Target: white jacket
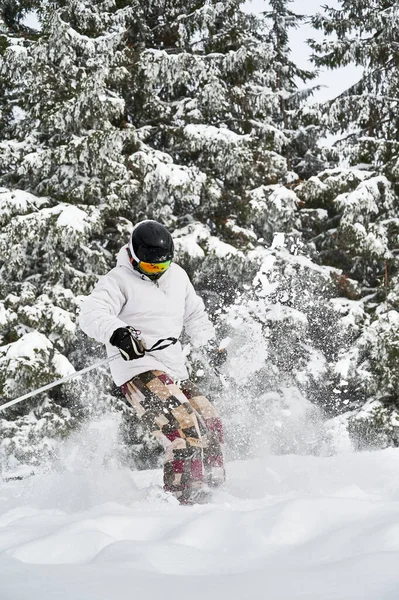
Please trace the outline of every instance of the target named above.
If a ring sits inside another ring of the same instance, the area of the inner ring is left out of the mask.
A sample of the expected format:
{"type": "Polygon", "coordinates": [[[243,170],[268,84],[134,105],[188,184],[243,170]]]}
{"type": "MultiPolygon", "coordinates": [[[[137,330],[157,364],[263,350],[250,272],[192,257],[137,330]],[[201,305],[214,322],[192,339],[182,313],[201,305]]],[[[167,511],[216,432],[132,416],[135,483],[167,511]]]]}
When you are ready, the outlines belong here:
{"type": "MultiPolygon", "coordinates": [[[[171,337],[179,338],[184,327],[192,343],[202,346],[215,336],[214,328],[206,313],[203,301],[196,293],[185,271],[175,263],[155,282],[135,271],[128,259],[127,245],[120,250],[117,261],[117,266],[100,279],[92,292],[83,302],[79,319],[80,328],[89,336],[106,345],[107,354],[110,356],[118,352],[116,347],[110,345],[109,340],[115,329],[129,325],[141,331],[141,337],[148,349],[160,339],[171,337]]],[[[188,375],[180,341],[164,350],[146,353],[143,358],[128,361],[118,358],[110,363],[111,373],[116,384],[121,385],[140,373],[151,370],[160,370],[165,372],[175,380],[186,379],[188,375]]]]}

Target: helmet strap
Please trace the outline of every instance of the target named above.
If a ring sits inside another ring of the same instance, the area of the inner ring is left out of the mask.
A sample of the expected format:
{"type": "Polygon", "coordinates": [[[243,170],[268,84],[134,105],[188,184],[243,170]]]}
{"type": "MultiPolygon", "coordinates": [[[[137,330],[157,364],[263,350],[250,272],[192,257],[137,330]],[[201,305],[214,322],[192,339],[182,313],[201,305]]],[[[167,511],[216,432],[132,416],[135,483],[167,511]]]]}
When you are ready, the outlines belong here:
{"type": "Polygon", "coordinates": [[[126,249],[128,255],[129,261],[132,265],[134,268],[134,263],[137,263],[133,257],[131,251],[129,247],[126,249]]]}
{"type": "Polygon", "coordinates": [[[133,248],[132,240],[132,236],[130,236],[129,246],[128,251],[131,260],[134,259],[137,263],[137,265],[140,261],[140,260],[136,255],[133,248]]]}

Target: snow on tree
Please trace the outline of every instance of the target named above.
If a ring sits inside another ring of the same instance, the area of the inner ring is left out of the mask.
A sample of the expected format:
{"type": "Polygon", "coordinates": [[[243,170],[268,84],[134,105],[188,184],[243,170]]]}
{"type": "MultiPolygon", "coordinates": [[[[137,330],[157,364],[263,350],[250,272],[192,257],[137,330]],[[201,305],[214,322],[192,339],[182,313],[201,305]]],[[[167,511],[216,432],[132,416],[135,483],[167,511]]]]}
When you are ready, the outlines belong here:
{"type": "Polygon", "coordinates": [[[333,411],[343,412],[349,409],[347,417],[349,429],[360,448],[367,442],[375,445],[397,444],[399,419],[396,421],[398,396],[394,382],[395,374],[397,301],[397,252],[398,226],[397,222],[398,200],[394,187],[386,177],[374,171],[352,169],[330,169],[296,187],[297,196],[311,209],[302,208],[301,212],[307,214],[322,210],[325,218],[319,220],[318,227],[306,236],[306,241],[315,245],[319,262],[339,268],[336,278],[340,298],[333,300],[334,306],[340,315],[341,330],[334,359],[330,364],[329,387],[329,405],[333,411]]]}
{"type": "MultiPolygon", "coordinates": [[[[324,121],[332,132],[341,134],[341,139],[336,145],[344,158],[364,169],[365,164],[373,169],[357,186],[340,194],[329,208],[331,228],[329,233],[325,228],[317,239],[317,246],[324,261],[330,264],[341,265],[345,274],[357,280],[359,305],[363,306],[363,326],[355,337],[350,351],[343,361],[353,395],[368,401],[363,408],[348,415],[348,425],[361,448],[365,441],[376,445],[397,444],[399,419],[397,410],[398,396],[395,384],[396,326],[398,303],[398,270],[397,266],[398,226],[397,166],[398,162],[398,85],[397,60],[398,6],[394,1],[369,1],[341,0],[339,8],[324,7],[324,13],[313,17],[313,25],[325,34],[322,42],[311,42],[315,65],[333,68],[353,64],[363,67],[363,73],[358,82],[324,107],[324,121]]],[[[345,394],[339,384],[336,391],[348,399],[351,391],[347,386],[345,394]]],[[[313,192],[321,198],[321,187],[315,185],[313,192]]],[[[304,184],[305,196],[310,192],[309,181],[304,184]]]]}
{"type": "Polygon", "coordinates": [[[275,86],[278,98],[278,105],[273,119],[284,133],[285,138],[284,153],[291,169],[298,173],[300,177],[307,177],[318,172],[324,165],[318,145],[320,137],[320,128],[314,115],[309,119],[310,112],[304,102],[318,87],[298,88],[298,82],[306,83],[315,78],[317,72],[302,69],[298,67],[291,56],[290,41],[290,30],[299,28],[307,17],[295,13],[289,7],[293,0],[270,0],[270,10],[262,14],[270,28],[267,37],[272,46],[274,54],[273,61],[276,77],[275,86]]]}
{"type": "MultiPolygon", "coordinates": [[[[311,78],[311,73],[299,70],[289,55],[287,32],[299,22],[286,0],[271,2],[271,10],[259,18],[241,11],[242,1],[104,2],[65,0],[41,6],[42,29],[35,38],[7,32],[2,38],[0,65],[5,93],[0,103],[2,131],[0,142],[0,316],[1,351],[6,359],[28,335],[42,335],[41,382],[58,376],[54,357],[63,356],[78,369],[98,359],[99,347],[79,333],[75,323],[81,297],[90,292],[97,278],[114,265],[116,251],[127,241],[133,223],[143,218],[157,218],[173,230],[178,258],[204,297],[220,334],[232,336],[231,367],[237,372],[240,343],[252,362],[235,401],[230,401],[231,423],[237,425],[244,406],[252,416],[248,422],[268,425],[280,415],[288,432],[284,450],[307,451],[314,442],[298,438],[288,422],[296,407],[308,426],[316,411],[309,399],[329,416],[360,408],[368,397],[367,378],[378,381],[374,363],[359,372],[367,331],[382,314],[383,274],[387,268],[392,282],[387,298],[396,295],[394,262],[396,197],[390,180],[377,172],[354,169],[324,170],[316,176],[315,167],[320,165],[316,141],[317,129],[310,110],[300,106],[310,90],[298,90],[296,81],[311,78]],[[294,169],[299,165],[301,176],[315,175],[301,183],[294,169]]],[[[54,404],[56,416],[48,431],[68,431],[84,417],[108,406],[124,406],[103,370],[70,387],[49,394],[29,416],[13,412],[13,420],[0,422],[7,434],[1,451],[6,456],[17,428],[39,432],[54,404]]],[[[4,359],[0,370],[1,394],[8,397],[38,385],[31,375],[35,367],[22,355],[19,361],[4,359]]],[[[143,467],[158,451],[143,441],[129,416],[123,423],[128,457],[143,467]]],[[[190,358],[193,377],[200,371],[201,357],[192,349],[190,358]]],[[[18,457],[29,456],[20,439],[18,457]]],[[[276,448],[281,431],[276,425],[276,448]]],[[[241,450],[245,434],[236,443],[241,450]]]]}
{"type": "Polygon", "coordinates": [[[393,0],[341,0],[339,8],[325,7],[325,12],[312,17],[312,25],[326,35],[322,42],[310,42],[314,51],[313,58],[316,65],[332,68],[353,64],[363,67],[363,73],[359,81],[325,106],[325,114],[329,128],[332,132],[345,134],[340,145],[345,155],[349,157],[353,164],[365,163],[371,165],[384,165],[397,156],[399,140],[398,133],[398,50],[397,46],[399,15],[397,2],[393,0]]]}
{"type": "MultiPolygon", "coordinates": [[[[19,32],[2,37],[0,69],[4,76],[5,93],[1,105],[2,135],[0,142],[1,212],[0,261],[2,343],[6,348],[35,331],[44,336],[55,352],[63,354],[78,368],[95,359],[99,348],[75,330],[80,296],[88,293],[99,275],[112,268],[116,250],[127,240],[133,222],[145,217],[158,218],[172,228],[190,223],[193,218],[207,223],[207,267],[198,275],[203,287],[221,295],[237,285],[236,252],[244,270],[245,257],[242,251],[256,246],[258,229],[270,238],[284,220],[288,229],[295,218],[282,215],[285,201],[292,213],[296,206],[280,183],[296,180],[283,155],[290,139],[278,116],[284,91],[280,69],[265,20],[241,12],[242,1],[216,2],[100,2],[68,0],[40,6],[41,31],[27,38],[19,32]],[[271,196],[270,217],[259,227],[252,211],[253,190],[261,188],[264,207],[271,196]],[[223,255],[213,253],[221,237],[225,246],[223,255]]],[[[112,388],[101,376],[86,382],[91,394],[100,382],[105,402],[112,388]]],[[[60,390],[48,396],[65,407],[72,392],[60,390]]],[[[2,381],[12,381],[15,363],[3,362],[2,381]]],[[[27,370],[23,380],[24,391],[37,385],[27,370]]],[[[43,369],[43,378],[48,380],[57,373],[43,369]]],[[[26,5],[21,3],[14,15],[24,15],[26,5]]],[[[2,395],[10,397],[11,389],[2,388],[2,395]]],[[[291,80],[289,94],[296,94],[291,80]]]]}

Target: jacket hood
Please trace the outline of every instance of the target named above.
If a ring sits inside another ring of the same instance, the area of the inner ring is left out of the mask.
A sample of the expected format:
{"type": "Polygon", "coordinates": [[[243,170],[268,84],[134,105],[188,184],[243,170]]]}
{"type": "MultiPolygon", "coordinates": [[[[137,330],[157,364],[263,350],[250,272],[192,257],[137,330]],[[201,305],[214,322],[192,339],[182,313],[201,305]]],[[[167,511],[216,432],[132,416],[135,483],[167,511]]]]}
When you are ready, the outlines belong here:
{"type": "Polygon", "coordinates": [[[127,244],[121,248],[117,256],[117,267],[124,267],[128,269],[134,276],[138,277],[147,281],[151,281],[151,279],[144,274],[141,273],[136,270],[131,263],[128,254],[129,244],[127,244]]]}
{"type": "Polygon", "coordinates": [[[129,246],[127,243],[126,245],[121,248],[117,256],[117,266],[119,267],[123,266],[128,268],[135,272],[134,268],[130,262],[127,250],[128,250],[129,246]]]}

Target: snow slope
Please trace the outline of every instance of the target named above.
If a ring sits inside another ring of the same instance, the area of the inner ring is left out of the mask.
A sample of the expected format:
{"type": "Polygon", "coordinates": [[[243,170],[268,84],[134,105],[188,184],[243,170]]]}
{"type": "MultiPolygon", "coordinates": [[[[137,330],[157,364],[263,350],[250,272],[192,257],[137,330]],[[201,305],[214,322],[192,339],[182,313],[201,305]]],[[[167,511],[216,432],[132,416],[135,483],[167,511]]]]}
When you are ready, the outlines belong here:
{"type": "Polygon", "coordinates": [[[399,580],[399,451],[392,449],[373,453],[343,454],[331,457],[295,456],[271,456],[228,464],[228,484],[209,505],[182,508],[159,492],[161,471],[131,472],[119,467],[112,459],[112,431],[108,439],[106,422],[95,433],[97,447],[83,436],[78,444],[66,446],[49,471],[21,481],[10,481],[0,486],[0,600],[46,600],[175,599],[240,600],[264,598],[272,600],[312,599],[397,600],[399,580]]]}

